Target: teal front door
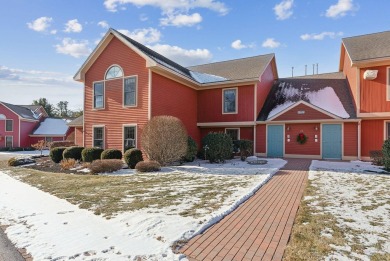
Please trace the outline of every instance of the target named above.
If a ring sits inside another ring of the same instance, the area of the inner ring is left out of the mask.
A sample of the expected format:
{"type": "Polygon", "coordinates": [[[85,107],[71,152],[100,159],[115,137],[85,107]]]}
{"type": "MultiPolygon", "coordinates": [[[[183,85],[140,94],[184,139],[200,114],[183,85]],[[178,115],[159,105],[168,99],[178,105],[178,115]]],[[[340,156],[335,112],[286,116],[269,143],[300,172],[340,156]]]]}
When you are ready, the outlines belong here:
{"type": "Polygon", "coordinates": [[[322,155],[323,159],[341,159],[342,157],[342,131],[341,124],[323,124],[322,127],[322,155]]]}
{"type": "Polygon", "coordinates": [[[283,148],[284,144],[283,139],[283,125],[268,125],[267,128],[267,156],[270,157],[283,157],[283,148]]]}

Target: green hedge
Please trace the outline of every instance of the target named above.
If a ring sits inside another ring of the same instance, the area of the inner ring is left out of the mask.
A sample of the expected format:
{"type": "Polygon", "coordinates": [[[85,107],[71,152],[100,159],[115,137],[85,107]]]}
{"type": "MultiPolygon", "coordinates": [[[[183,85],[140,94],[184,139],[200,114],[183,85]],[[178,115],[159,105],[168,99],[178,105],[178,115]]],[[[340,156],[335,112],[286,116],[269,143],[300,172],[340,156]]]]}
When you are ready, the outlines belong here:
{"type": "Polygon", "coordinates": [[[100,148],[84,148],[81,153],[83,163],[84,162],[91,162],[95,160],[99,160],[101,157],[101,155],[104,150],[100,148]]]}
{"type": "Polygon", "coordinates": [[[143,161],[143,158],[141,150],[134,148],[126,151],[124,155],[124,159],[129,168],[134,169],[138,162],[139,162],[143,161]]]}
{"type": "Polygon", "coordinates": [[[66,147],[58,147],[54,148],[50,150],[50,154],[49,155],[52,161],[56,163],[59,163],[63,158],[63,152],[65,151],[66,147]]]}
{"type": "Polygon", "coordinates": [[[390,141],[389,139],[384,142],[382,147],[383,157],[383,162],[385,169],[389,171],[390,169],[390,141]]]}
{"type": "Polygon", "coordinates": [[[107,149],[103,151],[101,155],[101,159],[122,159],[122,152],[120,150],[114,149],[107,149]]]}
{"type": "Polygon", "coordinates": [[[196,142],[189,136],[188,137],[188,143],[186,155],[183,158],[184,161],[189,162],[193,162],[195,159],[198,151],[198,147],[196,142]]]}
{"type": "Polygon", "coordinates": [[[216,133],[212,132],[208,134],[202,139],[202,142],[203,148],[206,153],[206,159],[210,161],[210,163],[219,162],[223,162],[227,159],[231,158],[233,151],[233,144],[232,140],[230,136],[224,133],[216,133]]]}
{"type": "Polygon", "coordinates": [[[82,159],[82,155],[81,154],[84,147],[73,146],[75,147],[70,147],[66,148],[63,152],[63,158],[66,159],[71,159],[80,160],[82,159]]]}

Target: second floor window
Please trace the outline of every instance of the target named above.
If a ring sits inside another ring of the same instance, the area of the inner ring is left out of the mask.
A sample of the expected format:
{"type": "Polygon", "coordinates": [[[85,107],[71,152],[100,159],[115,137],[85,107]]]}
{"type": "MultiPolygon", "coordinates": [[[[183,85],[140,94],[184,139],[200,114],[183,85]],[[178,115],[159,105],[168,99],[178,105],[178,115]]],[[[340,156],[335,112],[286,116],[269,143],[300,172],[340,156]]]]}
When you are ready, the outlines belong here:
{"type": "Polygon", "coordinates": [[[137,82],[137,78],[135,77],[124,78],[124,105],[127,106],[136,106],[136,96],[137,82]]]}
{"type": "Polygon", "coordinates": [[[9,132],[13,131],[13,120],[9,119],[7,119],[6,122],[6,128],[5,130],[9,132]]]}
{"type": "Polygon", "coordinates": [[[93,87],[94,97],[94,108],[104,108],[104,86],[103,82],[96,82],[93,87]]]}
{"type": "Polygon", "coordinates": [[[237,89],[226,89],[224,90],[223,91],[223,113],[237,113],[237,89]]]}

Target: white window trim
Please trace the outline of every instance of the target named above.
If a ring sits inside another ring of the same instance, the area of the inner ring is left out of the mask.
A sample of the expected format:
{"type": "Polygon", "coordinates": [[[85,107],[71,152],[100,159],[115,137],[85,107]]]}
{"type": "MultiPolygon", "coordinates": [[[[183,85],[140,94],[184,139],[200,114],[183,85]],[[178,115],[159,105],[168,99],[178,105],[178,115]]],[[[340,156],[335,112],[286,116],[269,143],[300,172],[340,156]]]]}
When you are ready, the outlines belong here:
{"type": "Polygon", "coordinates": [[[92,84],[92,110],[104,110],[105,108],[106,93],[105,82],[106,81],[94,81],[92,84]],[[94,87],[95,83],[103,83],[103,107],[99,108],[96,108],[95,105],[95,98],[94,100],[95,94],[95,89],[94,87]]]}
{"type": "Polygon", "coordinates": [[[119,79],[124,77],[124,71],[122,67],[120,65],[116,64],[111,64],[113,65],[109,66],[105,72],[104,77],[103,76],[104,81],[115,80],[115,79],[119,79]],[[120,68],[122,72],[122,76],[112,78],[108,79],[106,78],[107,76],[108,71],[113,67],[118,67],[120,68]]]}
{"type": "Polygon", "coordinates": [[[227,130],[237,130],[238,132],[237,137],[239,141],[240,139],[240,128],[225,128],[225,134],[227,134],[227,130]]]}
{"type": "Polygon", "coordinates": [[[389,84],[390,76],[390,67],[386,67],[386,76],[387,74],[386,79],[386,101],[390,101],[390,82],[389,84]]]}
{"type": "Polygon", "coordinates": [[[385,141],[387,138],[387,124],[390,124],[390,120],[384,120],[384,131],[383,140],[385,141]]]}
{"type": "Polygon", "coordinates": [[[5,122],[5,132],[13,132],[14,130],[14,120],[12,119],[6,119],[5,122]],[[12,121],[12,125],[10,126],[12,126],[12,130],[10,131],[7,130],[7,121],[12,121]]]}
{"type": "Polygon", "coordinates": [[[138,148],[137,144],[138,142],[138,135],[137,124],[123,124],[122,127],[122,151],[125,152],[124,143],[124,131],[125,127],[135,127],[135,148],[138,148]]]}
{"type": "Polygon", "coordinates": [[[7,138],[10,137],[12,142],[11,148],[15,147],[14,146],[14,141],[13,136],[5,136],[5,146],[7,146],[7,138]]]}
{"type": "Polygon", "coordinates": [[[122,95],[123,99],[122,103],[123,107],[127,108],[131,108],[139,106],[138,105],[138,75],[131,75],[129,76],[125,76],[123,77],[122,90],[122,95]],[[136,80],[135,95],[135,104],[133,105],[125,105],[125,79],[129,78],[133,78],[133,76],[136,80]]]}
{"type": "Polygon", "coordinates": [[[222,114],[238,114],[238,88],[236,87],[234,88],[226,88],[222,89],[222,114]],[[224,109],[224,92],[230,90],[235,90],[236,94],[235,105],[235,111],[233,112],[225,112],[224,109]]]}
{"type": "Polygon", "coordinates": [[[102,149],[105,149],[106,134],[106,130],[105,125],[92,125],[92,147],[94,147],[94,142],[95,138],[94,136],[95,128],[103,128],[103,144],[102,149]]]}

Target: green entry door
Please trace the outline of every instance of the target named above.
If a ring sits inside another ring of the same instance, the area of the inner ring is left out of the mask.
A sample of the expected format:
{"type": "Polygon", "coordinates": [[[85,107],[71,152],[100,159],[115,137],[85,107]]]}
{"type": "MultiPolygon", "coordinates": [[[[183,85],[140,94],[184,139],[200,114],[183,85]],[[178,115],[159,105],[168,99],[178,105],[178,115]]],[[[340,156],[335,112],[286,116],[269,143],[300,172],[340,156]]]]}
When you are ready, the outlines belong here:
{"type": "Polygon", "coordinates": [[[283,145],[284,147],[283,140],[283,125],[268,125],[267,128],[267,156],[270,157],[283,157],[283,145]]]}

